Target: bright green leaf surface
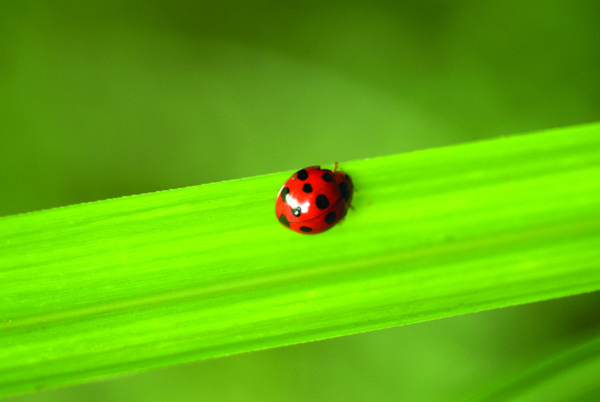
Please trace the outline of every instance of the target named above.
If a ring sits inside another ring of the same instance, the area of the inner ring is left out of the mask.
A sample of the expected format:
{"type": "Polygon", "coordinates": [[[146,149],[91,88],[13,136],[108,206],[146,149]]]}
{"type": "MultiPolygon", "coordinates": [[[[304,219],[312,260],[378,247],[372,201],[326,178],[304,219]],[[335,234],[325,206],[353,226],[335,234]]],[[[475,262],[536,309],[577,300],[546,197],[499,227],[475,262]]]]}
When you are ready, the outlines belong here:
{"type": "Polygon", "coordinates": [[[282,227],[273,214],[277,191],[290,172],[77,205],[0,219],[0,394],[8,394],[187,361],[319,339],[600,289],[600,125],[593,125],[345,163],[341,167],[353,177],[356,187],[354,207],[342,224],[323,234],[314,236],[296,234],[282,227]]]}

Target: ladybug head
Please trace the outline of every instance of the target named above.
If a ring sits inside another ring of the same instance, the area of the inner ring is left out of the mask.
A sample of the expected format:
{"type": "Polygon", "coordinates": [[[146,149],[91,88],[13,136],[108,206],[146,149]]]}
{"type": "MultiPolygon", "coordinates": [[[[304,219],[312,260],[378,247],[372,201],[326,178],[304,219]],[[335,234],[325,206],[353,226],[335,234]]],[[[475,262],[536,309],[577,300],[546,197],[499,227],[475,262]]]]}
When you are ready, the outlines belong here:
{"type": "Polygon", "coordinates": [[[353,183],[350,176],[343,172],[335,172],[335,178],[337,183],[340,189],[342,196],[347,204],[350,204],[352,199],[354,190],[353,183]]]}

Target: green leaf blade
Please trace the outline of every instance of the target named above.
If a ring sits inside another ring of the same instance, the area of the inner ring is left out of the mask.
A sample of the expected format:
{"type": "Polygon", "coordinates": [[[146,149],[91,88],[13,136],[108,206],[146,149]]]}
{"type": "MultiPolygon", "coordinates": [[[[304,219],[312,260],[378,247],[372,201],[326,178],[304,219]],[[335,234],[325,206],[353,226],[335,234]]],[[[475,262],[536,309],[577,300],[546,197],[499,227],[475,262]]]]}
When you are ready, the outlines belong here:
{"type": "Polygon", "coordinates": [[[600,289],[600,125],[590,125],[341,164],[355,182],[354,208],[339,226],[318,236],[298,235],[279,225],[274,214],[275,195],[289,172],[77,205],[0,219],[0,280],[3,284],[0,300],[0,395],[84,381],[93,378],[217,356],[320,339],[585,292],[600,289]]]}

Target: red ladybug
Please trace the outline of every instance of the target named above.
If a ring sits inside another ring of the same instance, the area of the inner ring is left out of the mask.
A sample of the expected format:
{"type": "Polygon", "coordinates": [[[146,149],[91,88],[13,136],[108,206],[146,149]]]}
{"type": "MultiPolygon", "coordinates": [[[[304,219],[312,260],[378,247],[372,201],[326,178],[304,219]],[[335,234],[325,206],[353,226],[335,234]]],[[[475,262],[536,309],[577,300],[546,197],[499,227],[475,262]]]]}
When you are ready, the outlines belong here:
{"type": "Polygon", "coordinates": [[[278,193],[276,204],[276,215],[281,224],[299,233],[310,234],[320,233],[332,227],[346,215],[353,193],[353,186],[350,176],[342,172],[336,172],[337,163],[333,171],[316,166],[308,167],[298,171],[287,180],[278,193]]]}

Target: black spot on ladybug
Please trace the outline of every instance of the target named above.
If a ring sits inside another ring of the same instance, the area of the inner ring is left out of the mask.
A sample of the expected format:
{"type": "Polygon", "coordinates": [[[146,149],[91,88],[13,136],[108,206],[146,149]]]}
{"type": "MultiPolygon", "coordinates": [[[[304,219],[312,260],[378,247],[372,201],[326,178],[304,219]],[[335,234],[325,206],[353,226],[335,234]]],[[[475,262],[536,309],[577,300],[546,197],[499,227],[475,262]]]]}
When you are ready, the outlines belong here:
{"type": "Polygon", "coordinates": [[[334,179],[333,178],[330,174],[326,172],[327,173],[325,173],[321,176],[323,180],[327,182],[330,182],[334,179]]]}
{"type": "Polygon", "coordinates": [[[281,223],[289,228],[290,228],[290,224],[288,220],[284,214],[282,214],[279,218],[280,223],[281,223]]]}
{"type": "Polygon", "coordinates": [[[348,187],[346,182],[343,182],[339,183],[339,188],[342,194],[342,195],[346,202],[348,201],[350,196],[350,192],[348,191],[348,187]]]}
{"type": "Polygon", "coordinates": [[[295,217],[299,217],[301,214],[301,210],[300,206],[299,206],[292,208],[292,213],[295,217]]]}
{"type": "Polygon", "coordinates": [[[288,199],[289,193],[290,191],[288,187],[284,187],[281,192],[281,197],[283,202],[287,202],[287,197],[288,199]]]}
{"type": "Polygon", "coordinates": [[[304,169],[301,170],[297,172],[297,177],[298,179],[303,181],[307,179],[308,178],[308,174],[306,170],[304,169]]]}
{"type": "Polygon", "coordinates": [[[326,215],[324,220],[325,220],[326,223],[331,224],[335,222],[336,218],[336,214],[333,210],[326,215]]]}
{"type": "Polygon", "coordinates": [[[309,227],[303,226],[302,225],[299,229],[303,232],[307,233],[312,232],[313,229],[309,227]]]}
{"type": "Polygon", "coordinates": [[[311,193],[313,191],[312,186],[308,183],[307,183],[303,185],[302,190],[303,192],[307,193],[311,193]]]}
{"type": "Polygon", "coordinates": [[[325,195],[321,194],[319,194],[316,198],[316,204],[318,208],[322,210],[327,208],[330,204],[328,199],[325,195]]]}

